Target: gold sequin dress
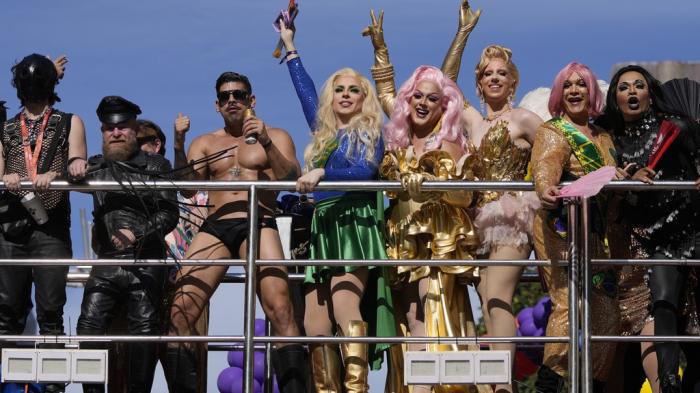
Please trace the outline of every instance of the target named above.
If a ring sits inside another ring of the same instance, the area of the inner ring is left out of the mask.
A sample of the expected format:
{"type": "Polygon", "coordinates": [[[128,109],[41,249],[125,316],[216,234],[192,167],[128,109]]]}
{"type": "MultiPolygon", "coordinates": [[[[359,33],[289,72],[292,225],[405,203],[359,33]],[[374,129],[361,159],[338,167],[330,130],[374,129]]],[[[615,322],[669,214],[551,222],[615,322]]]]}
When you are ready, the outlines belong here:
{"type": "MultiPolygon", "coordinates": [[[[558,266],[558,261],[567,259],[568,242],[556,232],[548,220],[550,210],[540,209],[535,216],[533,231],[535,248],[538,259],[551,259],[551,266],[543,267],[541,271],[552,300],[552,311],[547,324],[547,336],[568,336],[568,288],[567,267],[558,266]]],[[[537,194],[541,195],[547,187],[558,184],[564,175],[582,177],[585,172],[563,133],[552,125],[545,123],[538,129],[532,153],[532,162],[533,178],[537,194]]],[[[619,335],[620,313],[617,298],[593,289],[591,301],[591,313],[592,335],[619,335]]],[[[592,349],[594,378],[602,381],[606,380],[614,358],[615,344],[606,342],[593,342],[592,349]]],[[[568,367],[568,343],[547,343],[545,347],[543,364],[562,376],[566,375],[568,367]]],[[[613,142],[609,134],[599,129],[594,136],[592,141],[598,148],[606,165],[615,165],[613,142]]],[[[602,239],[591,233],[591,254],[593,258],[607,258],[602,239]]],[[[599,265],[593,269],[594,273],[604,268],[599,265]]]]}
{"type": "MultiPolygon", "coordinates": [[[[463,191],[448,192],[426,192],[426,202],[417,202],[411,199],[406,192],[390,193],[391,205],[387,218],[387,253],[391,259],[460,259],[471,260],[478,245],[478,238],[465,208],[471,201],[471,193],[463,191]]],[[[429,283],[424,309],[426,335],[434,337],[475,337],[476,332],[466,285],[474,279],[475,268],[466,264],[462,266],[400,266],[396,268],[396,285],[428,278],[429,283]]],[[[387,152],[380,167],[380,176],[387,180],[400,180],[411,173],[422,173],[427,180],[459,180],[468,175],[464,159],[456,163],[447,152],[439,150],[428,151],[418,158],[414,154],[411,146],[407,149],[398,149],[387,152]]],[[[433,391],[441,393],[477,392],[476,386],[456,385],[435,385],[433,391]]],[[[479,348],[465,345],[427,344],[427,351],[442,351],[475,350],[479,348]]]]}
{"type": "MultiPolygon", "coordinates": [[[[489,191],[478,194],[477,207],[474,223],[481,243],[477,253],[481,255],[487,255],[491,249],[500,246],[510,246],[518,248],[527,248],[532,241],[532,226],[535,213],[540,206],[539,200],[534,192],[503,192],[489,191]]],[[[518,146],[512,139],[508,127],[509,123],[505,120],[500,120],[490,127],[484,136],[478,149],[471,145],[470,149],[472,153],[474,175],[478,180],[487,181],[521,181],[525,179],[530,158],[531,148],[518,146]]]]}

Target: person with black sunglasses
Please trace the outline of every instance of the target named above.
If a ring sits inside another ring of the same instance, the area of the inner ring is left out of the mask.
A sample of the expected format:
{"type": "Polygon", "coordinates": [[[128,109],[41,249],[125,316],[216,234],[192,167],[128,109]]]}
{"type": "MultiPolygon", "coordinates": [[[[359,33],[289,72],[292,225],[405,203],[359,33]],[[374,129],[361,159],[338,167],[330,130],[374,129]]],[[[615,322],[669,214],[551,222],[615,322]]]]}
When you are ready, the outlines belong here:
{"type": "MultiPolygon", "coordinates": [[[[225,72],[217,78],[215,109],[222,117],[225,125],[216,131],[199,136],[189,146],[188,155],[184,153],[184,132],[175,136],[176,168],[190,167],[190,171],[179,170],[180,178],[196,180],[296,180],[301,172],[292,139],[284,129],[269,127],[252,113],[256,102],[250,82],[246,76],[233,72],[225,72]]],[[[185,259],[212,259],[247,258],[247,235],[249,229],[247,191],[211,191],[209,195],[209,214],[185,255],[185,259]]],[[[171,313],[170,335],[202,334],[193,327],[202,311],[228,269],[228,266],[187,266],[179,269],[171,313]]],[[[282,336],[299,336],[300,330],[294,319],[293,307],[290,299],[286,267],[259,267],[258,284],[261,304],[276,334],[282,336]]],[[[273,363],[281,393],[305,392],[307,371],[306,351],[302,345],[277,344],[273,356],[273,363]]],[[[168,373],[171,392],[196,392],[197,368],[194,349],[187,344],[172,343],[167,350],[168,373]]],[[[263,259],[284,259],[283,252],[274,217],[277,192],[261,191],[259,195],[259,231],[260,247],[257,257],[263,259]]],[[[194,190],[183,190],[183,196],[192,197],[194,190]]]]}

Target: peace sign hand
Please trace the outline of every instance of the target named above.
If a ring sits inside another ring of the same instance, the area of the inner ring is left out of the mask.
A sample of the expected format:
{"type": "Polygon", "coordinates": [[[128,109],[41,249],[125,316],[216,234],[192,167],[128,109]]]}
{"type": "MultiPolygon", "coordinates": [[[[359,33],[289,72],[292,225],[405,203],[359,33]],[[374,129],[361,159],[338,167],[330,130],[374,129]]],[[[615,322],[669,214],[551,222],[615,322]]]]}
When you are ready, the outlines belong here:
{"type": "Polygon", "coordinates": [[[362,31],[362,36],[370,36],[373,45],[375,49],[387,47],[383,36],[383,23],[384,11],[380,10],[379,18],[377,21],[373,8],[370,13],[372,23],[362,31]]]}

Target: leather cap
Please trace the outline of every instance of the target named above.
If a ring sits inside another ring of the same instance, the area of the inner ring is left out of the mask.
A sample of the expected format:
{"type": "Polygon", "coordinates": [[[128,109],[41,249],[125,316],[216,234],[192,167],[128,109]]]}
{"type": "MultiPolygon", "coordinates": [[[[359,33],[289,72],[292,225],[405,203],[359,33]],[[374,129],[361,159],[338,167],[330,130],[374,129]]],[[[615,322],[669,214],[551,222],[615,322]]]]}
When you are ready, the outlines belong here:
{"type": "Polygon", "coordinates": [[[142,113],[140,107],[132,102],[120,96],[105,96],[100,102],[97,108],[96,112],[99,119],[102,123],[112,124],[116,124],[136,118],[140,114],[142,113]]]}

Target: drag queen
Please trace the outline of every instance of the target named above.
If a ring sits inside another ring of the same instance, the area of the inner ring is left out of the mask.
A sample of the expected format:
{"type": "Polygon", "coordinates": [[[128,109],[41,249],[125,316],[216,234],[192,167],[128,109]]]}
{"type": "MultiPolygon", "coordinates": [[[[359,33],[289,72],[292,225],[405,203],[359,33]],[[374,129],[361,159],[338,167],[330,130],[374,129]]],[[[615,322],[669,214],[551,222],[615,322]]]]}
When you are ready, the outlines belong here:
{"type": "MultiPolygon", "coordinates": [[[[574,62],[565,66],[555,77],[549,102],[549,110],[554,118],[546,122],[538,129],[533,147],[532,158],[533,181],[542,205],[535,218],[534,229],[535,250],[539,259],[551,259],[551,266],[541,269],[553,303],[546,330],[548,336],[568,336],[568,304],[567,267],[558,266],[559,260],[566,259],[568,246],[566,235],[566,209],[557,197],[559,193],[558,184],[562,181],[575,179],[606,165],[615,165],[614,150],[611,136],[603,130],[592,125],[590,119],[597,117],[603,108],[604,97],[591,70],[584,65],[574,62]]],[[[619,311],[616,292],[617,276],[613,269],[599,265],[593,269],[593,287],[591,303],[592,317],[592,334],[615,335],[619,330],[619,311]]],[[[547,343],[545,347],[543,364],[538,373],[537,390],[544,392],[558,392],[565,384],[564,377],[567,373],[568,343],[547,343]]],[[[594,391],[603,391],[614,356],[615,344],[602,342],[592,344],[594,391]]],[[[591,231],[591,253],[593,258],[606,256],[603,244],[605,234],[604,197],[591,201],[592,220],[591,231]]]]}
{"type": "MultiPolygon", "coordinates": [[[[287,52],[286,58],[291,78],[313,134],[311,143],[305,149],[305,174],[297,180],[297,191],[302,193],[313,192],[316,205],[311,228],[311,259],[343,259],[376,260],[387,259],[377,208],[377,192],[313,191],[320,180],[375,180],[384,148],[381,132],[382,122],[381,107],[371,83],[356,71],[346,68],[336,71],[323,85],[320,97],[316,95],[314,84],[304,68],[293,42],[294,32],[281,23],[281,37],[287,52]]],[[[332,336],[336,333],[346,336],[395,336],[395,324],[391,311],[391,293],[382,273],[383,267],[332,266],[310,266],[306,268],[304,325],[307,336],[332,336]]],[[[388,345],[373,345],[369,352],[367,343],[343,343],[341,348],[345,372],[343,388],[336,345],[330,344],[310,345],[313,376],[317,392],[367,392],[369,364],[376,368],[381,366],[382,352],[388,345]]]]}
{"type": "MultiPolygon", "coordinates": [[[[632,179],[650,183],[654,180],[697,180],[700,176],[700,131],[695,123],[682,117],[671,115],[675,111],[665,105],[658,81],[642,67],[632,65],[622,68],[613,76],[607,98],[605,118],[612,129],[622,166],[632,179]],[[669,138],[672,133],[678,133],[675,139],[669,138]],[[663,139],[671,142],[667,144],[658,143],[663,139]]],[[[654,259],[671,259],[700,258],[700,197],[696,191],[628,192],[621,215],[634,229],[634,240],[638,242],[646,255],[654,259]]],[[[653,317],[655,334],[665,336],[686,333],[697,334],[697,330],[679,329],[678,321],[686,308],[687,288],[691,293],[698,288],[688,288],[690,271],[688,267],[668,264],[653,266],[648,280],[651,293],[651,313],[653,317]]],[[[678,374],[680,347],[676,342],[658,342],[654,344],[657,355],[661,392],[681,392],[681,383],[678,374]]],[[[682,385],[684,391],[697,391],[700,387],[700,355],[697,344],[686,343],[683,347],[688,363],[682,385]]]]}
{"type": "MultiPolygon", "coordinates": [[[[519,80],[519,72],[512,60],[512,50],[499,45],[490,45],[483,50],[479,61],[475,68],[476,89],[484,115],[471,105],[466,105],[463,113],[464,121],[469,140],[469,153],[474,156],[473,173],[479,181],[521,181],[525,179],[537,128],[542,124],[542,119],[534,113],[524,108],[512,108],[519,80]]],[[[537,197],[533,192],[482,192],[476,202],[476,214],[474,222],[481,244],[477,252],[480,257],[499,260],[528,259],[531,251],[533,217],[540,204],[537,197]]],[[[516,336],[516,326],[512,308],[512,298],[522,272],[522,267],[512,266],[493,266],[479,269],[480,282],[478,288],[484,307],[484,318],[488,333],[492,336],[516,336]]],[[[468,36],[478,21],[481,11],[471,12],[468,1],[464,0],[460,9],[459,28],[442,66],[444,73],[457,82],[462,56],[468,36]]],[[[501,343],[491,345],[491,349],[511,351],[511,359],[515,359],[515,344],[501,343]]],[[[508,385],[497,385],[496,391],[513,392],[513,387],[508,385]]]]}
{"type": "MultiPolygon", "coordinates": [[[[464,179],[466,175],[466,139],[463,132],[462,111],[464,104],[462,95],[455,83],[433,66],[419,66],[395,94],[393,71],[381,30],[382,16],[377,20],[372,12],[372,25],[366,30],[375,48],[375,64],[372,70],[380,99],[386,111],[391,114],[384,133],[387,150],[380,168],[380,176],[385,179],[402,181],[404,191],[389,194],[391,201],[387,222],[387,246],[389,257],[395,259],[472,259],[479,242],[465,208],[471,204],[471,193],[462,191],[444,192],[429,192],[421,190],[423,181],[464,179]]],[[[473,282],[474,267],[466,265],[460,266],[399,266],[396,271],[395,287],[401,294],[401,303],[394,306],[404,311],[409,334],[413,336],[472,337],[476,335],[473,318],[465,284],[473,282]]],[[[468,346],[445,344],[409,344],[408,349],[416,350],[445,351],[466,350],[468,346]]],[[[436,392],[454,392],[477,391],[476,386],[454,385],[437,385],[432,388],[436,392]]],[[[429,386],[413,385],[413,392],[429,392],[429,386]]],[[[394,370],[394,377],[400,377],[399,370],[394,370]]],[[[491,390],[487,385],[479,389],[491,390]]]]}

